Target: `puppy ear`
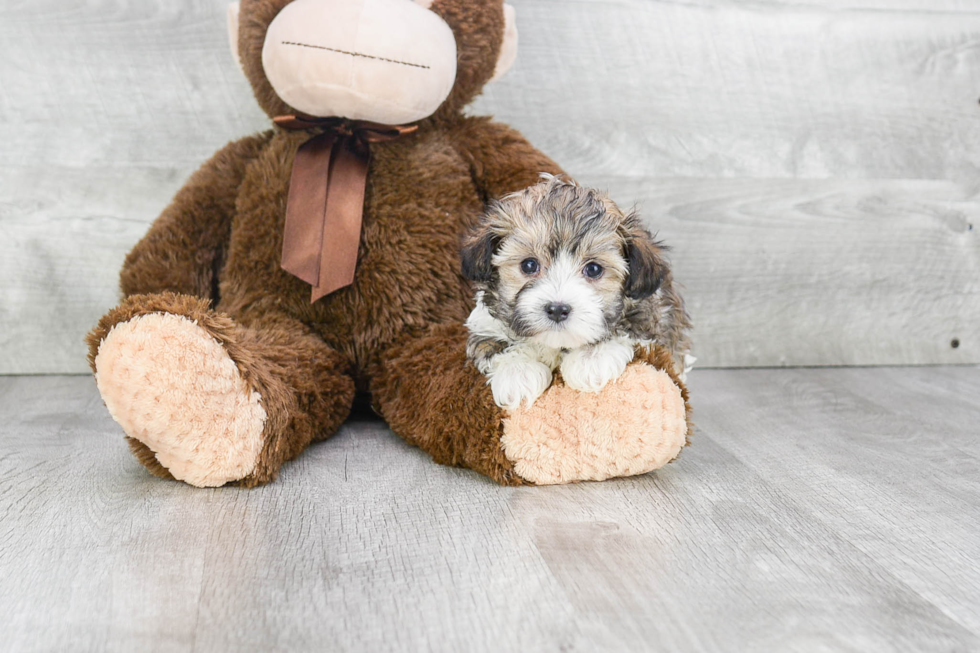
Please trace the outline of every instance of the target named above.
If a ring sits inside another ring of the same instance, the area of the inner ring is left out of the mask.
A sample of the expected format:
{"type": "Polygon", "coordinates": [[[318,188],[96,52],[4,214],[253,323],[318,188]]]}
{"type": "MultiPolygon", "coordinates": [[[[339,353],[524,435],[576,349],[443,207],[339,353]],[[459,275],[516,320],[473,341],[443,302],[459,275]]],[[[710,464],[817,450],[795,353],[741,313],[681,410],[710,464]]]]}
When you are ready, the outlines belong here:
{"type": "Polygon", "coordinates": [[[629,271],[625,286],[625,294],[630,298],[639,300],[650,296],[657,291],[668,273],[668,267],[661,254],[666,248],[654,240],[646,229],[640,226],[638,218],[630,216],[626,246],[626,256],[628,263],[629,271]]]}
{"type": "Polygon", "coordinates": [[[482,226],[478,231],[474,232],[464,241],[461,253],[462,274],[469,280],[482,283],[488,283],[492,277],[492,258],[500,239],[487,228],[482,226]]]}

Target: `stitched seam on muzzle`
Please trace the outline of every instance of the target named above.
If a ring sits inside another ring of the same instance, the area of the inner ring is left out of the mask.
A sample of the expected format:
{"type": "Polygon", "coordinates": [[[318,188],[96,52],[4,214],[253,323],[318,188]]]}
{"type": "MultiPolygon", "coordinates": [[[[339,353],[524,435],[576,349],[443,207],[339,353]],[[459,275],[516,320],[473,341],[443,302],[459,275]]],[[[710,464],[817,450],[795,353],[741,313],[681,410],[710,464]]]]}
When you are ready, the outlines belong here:
{"type": "Polygon", "coordinates": [[[378,60],[402,65],[424,69],[430,69],[430,66],[400,61],[382,57],[360,53],[346,51],[327,47],[301,43],[297,42],[282,41],[282,45],[290,45],[315,49],[319,49],[341,54],[348,55],[354,57],[359,57],[378,60]]]}

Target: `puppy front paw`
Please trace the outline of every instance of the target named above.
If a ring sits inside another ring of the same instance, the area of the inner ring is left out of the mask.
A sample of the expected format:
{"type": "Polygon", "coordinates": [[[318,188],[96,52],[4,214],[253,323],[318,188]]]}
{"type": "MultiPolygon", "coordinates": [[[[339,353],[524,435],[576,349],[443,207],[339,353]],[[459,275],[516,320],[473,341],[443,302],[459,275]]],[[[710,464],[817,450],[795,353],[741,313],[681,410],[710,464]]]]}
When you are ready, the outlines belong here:
{"type": "Polygon", "coordinates": [[[552,383],[552,370],[545,364],[516,352],[507,352],[493,358],[489,375],[489,381],[495,403],[502,408],[513,410],[525,402],[529,407],[552,383]]]}
{"type": "Polygon", "coordinates": [[[576,349],[566,353],[560,365],[561,373],[566,385],[572,389],[584,392],[599,392],[611,381],[620,377],[633,357],[635,348],[626,341],[611,340],[597,344],[576,349]]]}

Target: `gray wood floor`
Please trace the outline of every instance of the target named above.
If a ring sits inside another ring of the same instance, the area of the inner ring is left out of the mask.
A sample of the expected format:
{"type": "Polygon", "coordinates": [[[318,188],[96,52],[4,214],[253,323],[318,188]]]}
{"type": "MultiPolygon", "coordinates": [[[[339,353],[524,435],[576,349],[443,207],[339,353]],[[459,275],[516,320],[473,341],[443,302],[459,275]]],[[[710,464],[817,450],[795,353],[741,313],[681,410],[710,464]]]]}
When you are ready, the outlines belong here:
{"type": "Polygon", "coordinates": [[[980,375],[978,367],[926,368],[702,370],[691,375],[699,434],[680,460],[653,475],[604,483],[545,488],[500,488],[470,472],[437,466],[367,415],[352,420],[337,437],[306,452],[275,484],[255,490],[200,490],[150,477],[131,458],[88,377],[0,377],[0,650],[50,650],[366,650],[977,651],[980,647],[980,375]]]}

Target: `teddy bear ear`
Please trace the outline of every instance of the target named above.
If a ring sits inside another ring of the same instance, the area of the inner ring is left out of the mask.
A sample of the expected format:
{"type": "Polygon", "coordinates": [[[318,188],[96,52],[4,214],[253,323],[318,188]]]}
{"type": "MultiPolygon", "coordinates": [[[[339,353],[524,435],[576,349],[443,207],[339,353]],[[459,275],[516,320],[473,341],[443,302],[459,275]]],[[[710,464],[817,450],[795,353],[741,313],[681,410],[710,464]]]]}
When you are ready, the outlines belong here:
{"type": "Polygon", "coordinates": [[[228,6],[227,13],[227,24],[230,48],[235,61],[242,68],[241,60],[239,54],[239,24],[240,2],[233,2],[228,6]]]}
{"type": "Polygon", "coordinates": [[[518,33],[516,23],[516,10],[512,5],[504,3],[505,27],[504,38],[497,61],[493,76],[490,81],[495,81],[501,77],[509,70],[516,59],[518,47],[518,33]]]}

